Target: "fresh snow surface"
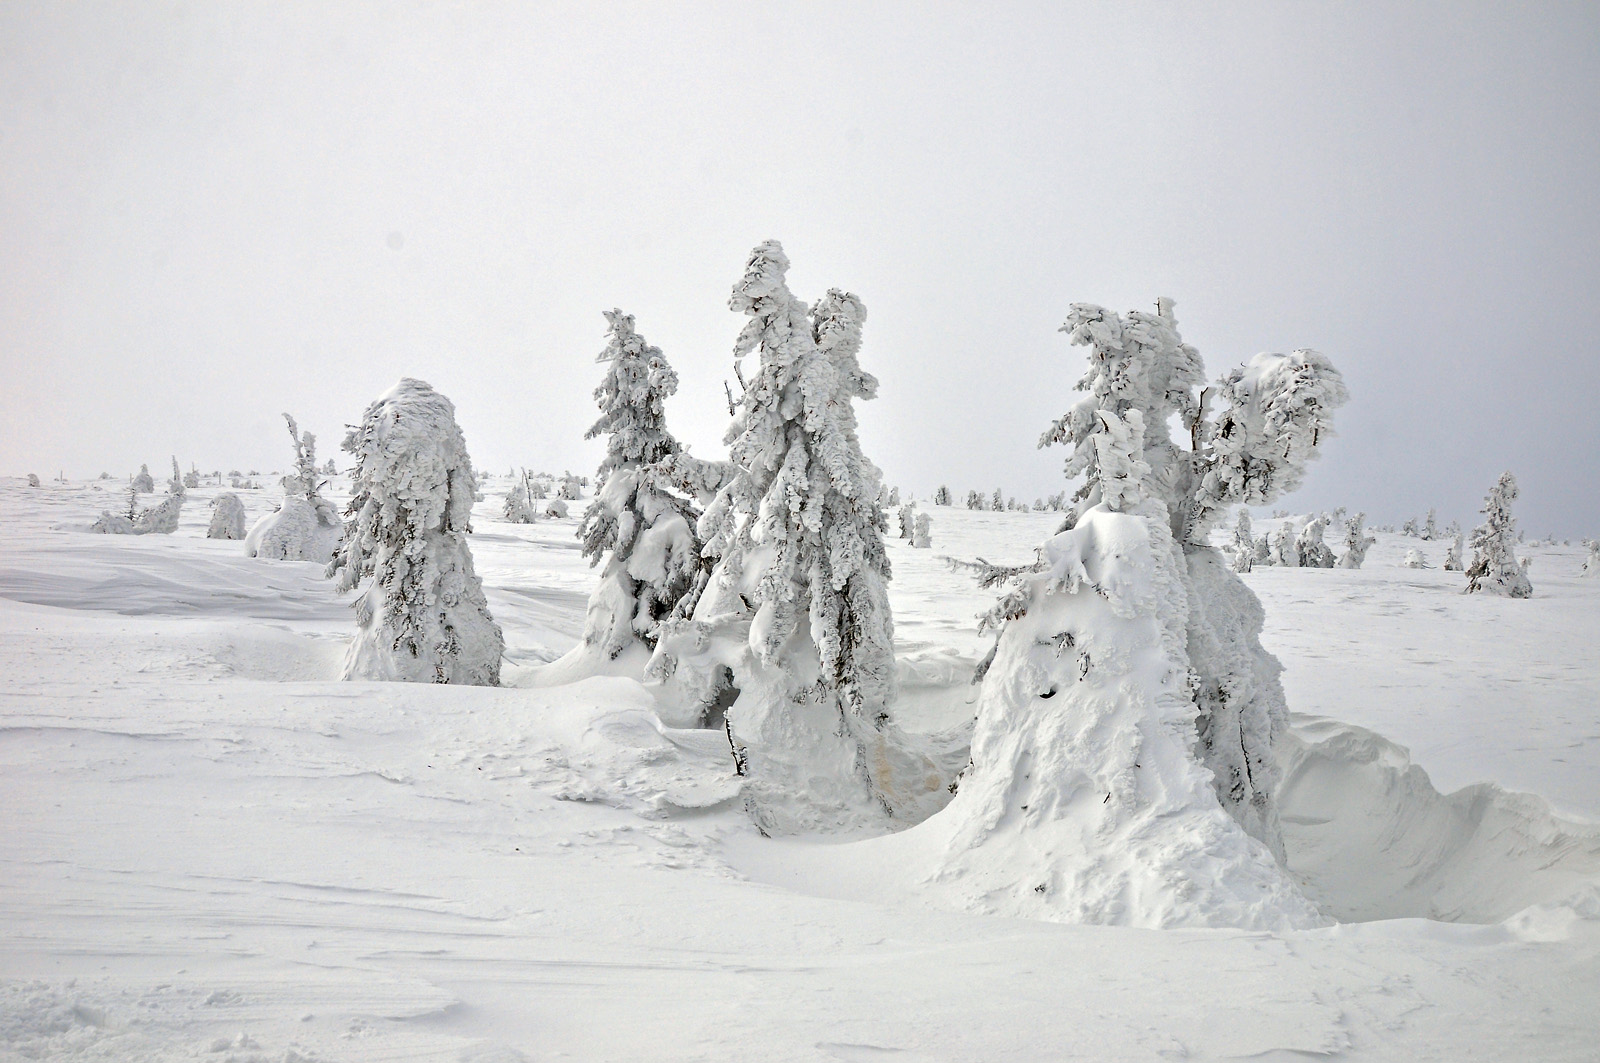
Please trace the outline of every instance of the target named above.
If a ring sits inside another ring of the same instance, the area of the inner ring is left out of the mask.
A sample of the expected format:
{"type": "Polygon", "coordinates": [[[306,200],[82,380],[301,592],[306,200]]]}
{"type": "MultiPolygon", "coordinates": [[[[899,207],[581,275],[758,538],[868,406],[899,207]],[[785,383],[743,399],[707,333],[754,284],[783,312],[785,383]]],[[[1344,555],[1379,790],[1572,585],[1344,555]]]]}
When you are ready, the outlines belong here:
{"type": "MultiPolygon", "coordinates": [[[[1336,926],[1295,931],[1149,930],[978,915],[928,884],[919,838],[936,824],[881,838],[761,838],[742,808],[723,733],[661,727],[648,689],[618,676],[534,689],[526,682],[575,644],[596,574],[579,555],[573,517],[515,526],[498,518],[507,479],[495,477],[473,515],[472,556],[508,645],[502,689],[336,681],[355,620],[316,564],[249,560],[239,542],[205,538],[215,486],[192,489],[173,536],[92,536],[88,524],[122,498],[116,483],[0,483],[0,807],[0,1060],[218,1061],[817,1060],[1593,1060],[1600,1037],[1600,607],[1600,582],[1579,577],[1583,547],[1523,546],[1541,575],[1531,600],[1461,594],[1462,573],[1402,568],[1406,539],[1380,532],[1361,570],[1258,567],[1244,578],[1266,606],[1265,646],[1280,657],[1294,725],[1281,750],[1280,808],[1292,875],[1336,926]]],[[[1057,513],[977,512],[923,504],[939,528],[932,551],[891,539],[900,722],[913,732],[946,737],[971,720],[979,690],[966,681],[990,644],[972,619],[994,601],[944,557],[1024,563],[1059,522],[1057,513]]],[[[271,511],[278,491],[238,491],[251,521],[271,511]]],[[[342,475],[327,490],[341,506],[349,486],[342,475]]]]}

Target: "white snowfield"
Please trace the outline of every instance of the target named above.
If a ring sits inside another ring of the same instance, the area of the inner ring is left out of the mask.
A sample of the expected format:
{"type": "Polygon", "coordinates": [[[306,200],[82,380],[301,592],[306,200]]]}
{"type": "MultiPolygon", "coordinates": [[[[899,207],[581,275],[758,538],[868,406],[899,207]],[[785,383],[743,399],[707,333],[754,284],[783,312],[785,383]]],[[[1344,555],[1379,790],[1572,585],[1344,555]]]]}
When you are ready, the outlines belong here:
{"type": "MultiPolygon", "coordinates": [[[[575,517],[513,525],[498,518],[510,479],[493,477],[474,513],[473,560],[507,644],[502,689],[336,681],[354,619],[317,564],[249,559],[241,542],[205,539],[215,485],[192,489],[173,536],[92,536],[86,527],[121,496],[118,484],[26,484],[17,476],[0,490],[0,1060],[198,1060],[241,1063],[575,1060],[888,1061],[1213,1060],[1596,1060],[1600,1038],[1600,581],[1579,577],[1583,547],[1524,547],[1537,577],[1532,600],[1461,594],[1462,573],[1401,567],[1410,539],[1380,532],[1361,570],[1259,568],[1244,577],[1266,605],[1265,645],[1280,657],[1294,726],[1281,749],[1280,807],[1292,877],[1333,925],[1300,931],[1150,930],[978,914],[929,877],[935,825],[879,838],[761,838],[743,809],[724,733],[662,727],[649,689],[622,677],[533,689],[534,669],[574,646],[597,575],[579,556],[575,517]]],[[[967,681],[989,644],[973,619],[994,600],[943,557],[1023,562],[1059,521],[1058,514],[976,512],[919,502],[936,529],[932,551],[891,538],[901,724],[940,737],[970,722],[979,690],[967,681]]],[[[280,491],[244,491],[247,518],[269,513],[280,491]]]]}

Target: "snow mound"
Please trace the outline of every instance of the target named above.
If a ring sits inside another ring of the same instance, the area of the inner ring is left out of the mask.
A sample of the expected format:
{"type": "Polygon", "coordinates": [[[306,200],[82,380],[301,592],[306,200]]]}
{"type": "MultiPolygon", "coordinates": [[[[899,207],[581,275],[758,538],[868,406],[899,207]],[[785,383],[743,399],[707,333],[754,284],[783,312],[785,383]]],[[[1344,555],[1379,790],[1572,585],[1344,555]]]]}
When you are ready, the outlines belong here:
{"type": "Polygon", "coordinates": [[[1026,611],[1007,622],[981,693],[969,767],[949,808],[914,830],[935,866],[922,888],[936,902],[984,912],[1058,921],[1151,927],[1225,927],[1283,930],[1321,925],[1327,920],[1299,891],[1265,844],[1252,836],[1222,808],[1207,770],[1195,759],[1195,710],[1186,685],[1181,632],[1168,629],[1187,614],[1182,583],[1164,576],[1174,563],[1157,564],[1156,551],[1176,549],[1162,524],[1142,516],[1096,509],[1043,547],[1044,578],[1033,583],[1026,611]]]}
{"type": "Polygon", "coordinates": [[[263,516],[253,525],[245,539],[247,556],[284,561],[310,561],[325,564],[333,557],[343,538],[343,526],[332,504],[321,498],[311,500],[299,495],[288,495],[277,511],[263,516]]]}
{"type": "Polygon", "coordinates": [[[1441,795],[1405,749],[1368,730],[1326,719],[1298,719],[1280,747],[1284,776],[1279,796],[1283,834],[1291,868],[1307,879],[1306,893],[1342,922],[1409,917],[1468,923],[1497,923],[1530,906],[1562,904],[1600,889],[1600,827],[1560,819],[1538,796],[1510,792],[1488,782],[1441,795]]]}

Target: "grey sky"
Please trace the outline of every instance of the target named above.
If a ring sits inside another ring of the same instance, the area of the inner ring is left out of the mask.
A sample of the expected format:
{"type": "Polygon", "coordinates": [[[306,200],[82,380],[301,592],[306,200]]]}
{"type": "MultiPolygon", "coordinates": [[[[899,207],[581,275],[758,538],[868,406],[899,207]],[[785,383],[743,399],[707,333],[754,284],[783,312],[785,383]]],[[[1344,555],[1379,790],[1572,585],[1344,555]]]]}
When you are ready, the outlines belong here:
{"type": "Polygon", "coordinates": [[[1360,508],[1384,522],[1427,509],[1468,522],[1500,470],[1518,474],[1528,533],[1600,534],[1600,357],[1600,8],[1592,4],[637,5],[9,4],[0,14],[0,472],[124,475],[142,463],[279,469],[290,459],[282,409],[321,436],[325,456],[369,400],[401,375],[419,375],[453,398],[477,464],[591,471],[600,449],[580,439],[591,420],[606,308],[626,308],[683,378],[670,424],[702,456],[720,455],[731,345],[742,323],[725,302],[754,243],[782,239],[802,298],[847,286],[869,306],[864,365],[882,379],[881,399],[860,408],[864,445],[890,481],[924,494],[940,483],[1033,497],[1059,489],[1062,452],[1034,450],[1039,431],[1070,402],[1084,356],[1055,331],[1074,300],[1127,309],[1166,294],[1213,376],[1259,350],[1315,346],[1343,369],[1354,396],[1295,504],[1360,508]]]}

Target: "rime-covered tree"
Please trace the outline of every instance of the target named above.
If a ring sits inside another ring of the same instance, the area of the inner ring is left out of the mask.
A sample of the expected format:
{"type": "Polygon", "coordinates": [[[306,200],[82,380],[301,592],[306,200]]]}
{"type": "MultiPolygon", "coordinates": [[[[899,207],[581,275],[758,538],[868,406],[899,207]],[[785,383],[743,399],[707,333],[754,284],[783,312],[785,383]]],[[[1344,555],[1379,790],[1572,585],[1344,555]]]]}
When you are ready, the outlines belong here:
{"type": "Polygon", "coordinates": [[[581,643],[556,667],[564,676],[620,669],[638,676],[655,646],[660,625],[703,575],[702,545],[694,530],[701,513],[675,489],[673,460],[682,449],[665,426],[664,404],[677,389],[678,378],[662,353],[636,331],[633,316],[616,309],[605,313],[609,328],[607,344],[597,360],[608,368],[594,396],[602,414],[584,438],[607,437],[607,450],[596,477],[597,491],[576,532],[591,566],[605,561],[600,584],[590,597],[581,643]]]}
{"type": "Polygon", "coordinates": [[[891,507],[898,507],[902,504],[900,490],[897,486],[890,488],[886,502],[886,506],[891,507]]]}
{"type": "Polygon", "coordinates": [[[1234,572],[1245,573],[1252,571],[1255,554],[1255,542],[1253,536],[1251,517],[1248,508],[1240,506],[1233,534],[1232,547],[1234,572]]]}
{"type": "Polygon", "coordinates": [[[508,492],[502,505],[502,517],[510,523],[531,524],[537,522],[537,514],[533,501],[537,497],[534,492],[534,485],[528,471],[524,467],[519,478],[508,492]]]}
{"type": "Polygon", "coordinates": [[[952,499],[950,490],[947,486],[941,485],[935,492],[933,498],[933,504],[937,506],[948,506],[952,505],[952,499]]]}
{"type": "Polygon", "coordinates": [[[365,582],[355,603],[358,632],[346,656],[342,678],[497,686],[504,646],[501,630],[490,615],[467,541],[476,482],[452,403],[420,379],[405,378],[367,407],[360,424],[349,431],[343,448],[355,457],[345,543],[327,569],[341,593],[365,582]]]}
{"type": "Polygon", "coordinates": [[[898,515],[899,537],[908,540],[913,538],[913,524],[915,517],[915,506],[911,502],[898,507],[898,515]]]}
{"type": "Polygon", "coordinates": [[[915,520],[911,546],[921,550],[931,548],[931,520],[927,513],[917,513],[915,520]]]}
{"type": "Polygon", "coordinates": [[[1412,547],[1407,549],[1402,562],[1403,567],[1415,569],[1424,569],[1433,567],[1427,561],[1426,556],[1420,549],[1412,547]]]}
{"type": "Polygon", "coordinates": [[[1474,529],[1471,539],[1473,559],[1466,571],[1468,581],[1466,593],[1483,592],[1515,598],[1529,598],[1532,592],[1526,570],[1516,556],[1517,532],[1510,505],[1518,496],[1518,490],[1513,474],[1507,472],[1502,475],[1486,497],[1484,509],[1485,523],[1474,529]]]}
{"type": "Polygon", "coordinates": [[[1239,925],[1307,925],[1321,918],[1285,874],[1275,795],[1279,768],[1272,748],[1287,719],[1277,663],[1259,643],[1264,618],[1259,602],[1208,541],[1211,526],[1232,505],[1263,505],[1300,485],[1306,465],[1330,433],[1332,410],[1348,398],[1340,376],[1323,356],[1310,351],[1259,355],[1205,391],[1199,353],[1182,341],[1168,300],[1154,311],[1118,315],[1088,304],[1074,304],[1063,331],[1089,350],[1089,370],[1077,387],[1087,394],[1047,431],[1040,443],[1069,445],[1066,474],[1085,478],[1063,530],[1042,545],[1036,564],[1014,569],[985,567],[986,583],[1009,587],[988,618],[1001,631],[985,671],[969,768],[950,807],[942,880],[1009,913],[1163,925],[1215,921],[1239,925]],[[1168,425],[1176,420],[1188,446],[1173,441],[1168,425]],[[1222,409],[1208,418],[1206,399],[1215,396],[1222,409]]]}
{"type": "Polygon", "coordinates": [[[1426,541],[1432,541],[1438,537],[1438,530],[1436,522],[1436,509],[1430,508],[1427,513],[1424,523],[1419,533],[1419,537],[1426,541]]]}
{"type": "Polygon", "coordinates": [[[37,488],[41,486],[41,482],[37,474],[27,474],[27,486],[33,488],[37,488]]]}
{"type": "Polygon", "coordinates": [[[225,492],[216,496],[211,503],[212,512],[206,536],[211,539],[240,540],[245,539],[245,512],[241,501],[237,495],[230,492],[225,492]]]}
{"type": "Polygon", "coordinates": [[[989,508],[993,511],[998,512],[1002,512],[1006,510],[1005,500],[1002,492],[1000,488],[996,488],[991,498],[989,508]]]}
{"type": "Polygon", "coordinates": [[[792,831],[859,821],[897,803],[890,717],[895,678],[880,476],[858,445],[853,399],[874,397],[878,383],[856,363],[866,311],[856,296],[833,289],[809,309],[787,289],[788,259],[775,241],[755,248],[729,305],[749,318],[735,346],[736,358],[758,355],[754,374],[738,373],[745,387],[727,435],[733,474],[707,508],[699,527],[717,566],[690,619],[665,625],[652,668],[687,714],[705,721],[723,699],[728,737],[752,813],[765,831],[792,831]]]}
{"type": "Polygon", "coordinates": [[[975,490],[969,490],[966,500],[966,509],[980,511],[985,509],[985,503],[984,496],[979,492],[975,490]]]}
{"type": "Polygon", "coordinates": [[[147,464],[142,464],[139,472],[132,480],[133,489],[138,493],[150,493],[154,491],[154,483],[147,464]]]}
{"type": "Polygon", "coordinates": [[[345,530],[335,506],[320,494],[321,474],[316,462],[316,441],[313,433],[300,431],[294,417],[283,413],[295,451],[294,471],[280,478],[285,497],[276,510],[260,518],[245,537],[247,556],[289,561],[303,560],[325,564],[335,556],[343,539],[345,530]]]}
{"type": "Polygon", "coordinates": [[[186,497],[186,487],[174,456],[171,463],[172,475],[167,484],[167,495],[156,505],[142,512],[135,522],[134,532],[141,534],[171,534],[177,531],[180,512],[186,497]]]}
{"type": "Polygon", "coordinates": [[[1588,553],[1580,569],[1580,575],[1587,577],[1600,576],[1600,539],[1585,539],[1582,544],[1587,548],[1588,553]]]}
{"type": "Polygon", "coordinates": [[[1367,535],[1364,526],[1365,512],[1359,512],[1345,521],[1344,551],[1338,562],[1338,567],[1345,569],[1360,569],[1370,546],[1376,542],[1375,538],[1367,535]]]}
{"type": "Polygon", "coordinates": [[[1412,517],[1404,521],[1402,525],[1401,534],[1408,537],[1420,537],[1420,532],[1418,522],[1416,518],[1412,517]]]}
{"type": "Polygon", "coordinates": [[[1443,565],[1443,570],[1460,572],[1464,571],[1463,554],[1463,535],[1458,529],[1450,539],[1443,565]]]}
{"type": "Polygon", "coordinates": [[[1314,568],[1334,568],[1336,562],[1334,554],[1324,541],[1324,520],[1319,517],[1308,521],[1297,538],[1295,544],[1299,567],[1314,568]]]}
{"type": "Polygon", "coordinates": [[[1299,554],[1296,544],[1297,537],[1292,522],[1284,521],[1272,536],[1272,555],[1274,565],[1286,567],[1299,567],[1299,554]]]}

